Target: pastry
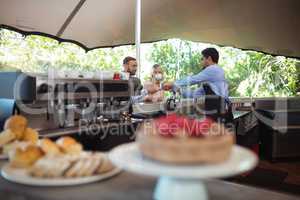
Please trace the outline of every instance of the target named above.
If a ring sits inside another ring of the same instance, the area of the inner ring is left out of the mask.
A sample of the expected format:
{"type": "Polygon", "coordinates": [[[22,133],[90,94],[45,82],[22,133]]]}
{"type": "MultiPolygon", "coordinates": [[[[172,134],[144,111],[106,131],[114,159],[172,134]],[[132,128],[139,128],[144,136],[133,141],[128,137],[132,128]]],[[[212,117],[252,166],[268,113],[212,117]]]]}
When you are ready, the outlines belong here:
{"type": "Polygon", "coordinates": [[[51,140],[47,138],[45,138],[39,141],[39,145],[44,153],[47,154],[53,155],[57,155],[63,153],[60,150],[60,149],[56,143],[55,143],[51,140]]]}
{"type": "Polygon", "coordinates": [[[4,131],[0,133],[0,147],[3,147],[4,145],[9,143],[16,139],[16,134],[9,129],[8,129],[4,130],[4,131]]]}
{"type": "Polygon", "coordinates": [[[102,174],[100,173],[105,173],[112,170],[114,167],[114,166],[110,160],[109,159],[107,155],[107,154],[102,153],[98,153],[98,155],[102,157],[102,161],[101,164],[97,170],[97,173],[102,174]]]}
{"type": "Polygon", "coordinates": [[[32,144],[31,142],[21,141],[16,141],[9,143],[3,146],[3,154],[5,155],[9,155],[9,153],[14,151],[18,148],[19,148],[23,149],[32,144]]]}
{"type": "Polygon", "coordinates": [[[26,118],[20,115],[15,115],[7,119],[4,125],[4,130],[9,129],[16,134],[16,139],[21,139],[26,128],[28,123],[26,118]]]}
{"type": "Polygon", "coordinates": [[[67,169],[71,166],[71,162],[68,160],[63,157],[65,156],[58,156],[48,155],[38,160],[31,168],[29,172],[32,176],[41,177],[52,177],[50,178],[57,177],[62,177],[67,169]]]}
{"type": "Polygon", "coordinates": [[[105,153],[98,153],[86,152],[88,153],[72,155],[68,154],[64,154],[53,156],[55,155],[47,155],[41,158],[35,162],[29,170],[29,173],[31,176],[48,178],[58,177],[73,178],[78,177],[82,177],[105,173],[112,170],[114,167],[107,157],[105,153]]]}
{"type": "Polygon", "coordinates": [[[71,154],[78,154],[82,152],[82,145],[76,141],[76,140],[71,137],[70,137],[66,136],[68,137],[63,137],[57,140],[56,143],[61,149],[64,153],[71,154]]]}
{"type": "Polygon", "coordinates": [[[26,128],[23,134],[23,136],[22,140],[25,141],[31,142],[33,144],[37,144],[38,140],[38,138],[39,136],[37,131],[33,129],[28,127],[29,128],[26,128]]]}
{"type": "Polygon", "coordinates": [[[69,178],[72,177],[77,177],[90,176],[94,174],[102,174],[112,170],[114,168],[113,164],[109,161],[107,155],[103,153],[94,153],[94,154],[87,156],[81,157],[75,162],[73,164],[66,172],[64,176],[69,178]]]}
{"type": "Polygon", "coordinates": [[[94,157],[90,159],[91,161],[91,162],[89,166],[83,174],[85,176],[90,176],[94,174],[101,163],[102,162],[101,158],[94,157]]]}
{"type": "Polygon", "coordinates": [[[77,177],[79,173],[79,172],[82,168],[84,166],[85,160],[85,159],[80,159],[76,161],[73,165],[65,174],[65,176],[69,178],[72,177],[77,177]]]}
{"type": "Polygon", "coordinates": [[[223,126],[214,122],[208,118],[202,120],[190,119],[186,117],[179,116],[173,114],[168,116],[159,118],[145,123],[138,129],[138,135],[137,140],[141,151],[144,156],[151,159],[172,164],[184,164],[207,163],[219,163],[228,159],[230,155],[231,149],[234,143],[234,135],[223,126]]]}
{"type": "Polygon", "coordinates": [[[13,152],[9,154],[9,158],[11,167],[20,168],[26,168],[32,166],[37,160],[43,156],[43,152],[42,151],[39,147],[31,145],[28,146],[24,148],[18,148],[13,152]]]}
{"type": "Polygon", "coordinates": [[[93,161],[90,157],[89,159],[82,159],[81,162],[83,162],[83,163],[80,170],[79,169],[76,175],[79,177],[86,176],[87,173],[89,173],[89,170],[92,165],[93,161]]]}

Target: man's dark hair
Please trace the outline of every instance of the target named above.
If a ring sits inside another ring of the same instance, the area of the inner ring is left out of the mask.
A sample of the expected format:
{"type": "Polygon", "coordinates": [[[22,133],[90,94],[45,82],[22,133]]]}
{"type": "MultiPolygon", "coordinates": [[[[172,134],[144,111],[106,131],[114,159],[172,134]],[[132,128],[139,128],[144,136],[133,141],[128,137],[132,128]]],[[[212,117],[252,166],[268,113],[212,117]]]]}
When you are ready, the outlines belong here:
{"type": "Polygon", "coordinates": [[[219,55],[218,51],[214,48],[208,48],[204,49],[201,53],[205,58],[211,57],[213,62],[218,63],[219,59],[219,55]]]}
{"type": "Polygon", "coordinates": [[[158,64],[154,64],[152,68],[155,69],[156,69],[161,66],[158,64]]]}
{"type": "Polygon", "coordinates": [[[131,61],[133,60],[133,61],[137,60],[135,58],[128,56],[123,59],[123,64],[127,64],[131,61]]]}

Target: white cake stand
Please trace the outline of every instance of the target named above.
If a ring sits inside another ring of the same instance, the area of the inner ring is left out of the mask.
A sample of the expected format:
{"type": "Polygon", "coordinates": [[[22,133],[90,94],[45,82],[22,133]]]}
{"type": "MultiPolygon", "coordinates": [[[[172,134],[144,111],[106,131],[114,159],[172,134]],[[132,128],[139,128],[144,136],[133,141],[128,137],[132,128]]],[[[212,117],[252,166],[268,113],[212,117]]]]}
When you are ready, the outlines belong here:
{"type": "Polygon", "coordinates": [[[109,157],[114,164],[119,167],[134,173],[145,175],[156,176],[160,177],[157,183],[154,193],[154,199],[159,200],[180,200],[184,199],[189,200],[207,200],[208,197],[204,183],[200,180],[211,178],[224,178],[243,173],[250,170],[255,167],[258,161],[257,156],[250,151],[242,147],[236,145],[234,146],[230,157],[227,161],[220,164],[185,165],[170,165],[148,159],[142,156],[141,152],[139,150],[137,143],[131,143],[118,146],[109,153],[109,157]]]}

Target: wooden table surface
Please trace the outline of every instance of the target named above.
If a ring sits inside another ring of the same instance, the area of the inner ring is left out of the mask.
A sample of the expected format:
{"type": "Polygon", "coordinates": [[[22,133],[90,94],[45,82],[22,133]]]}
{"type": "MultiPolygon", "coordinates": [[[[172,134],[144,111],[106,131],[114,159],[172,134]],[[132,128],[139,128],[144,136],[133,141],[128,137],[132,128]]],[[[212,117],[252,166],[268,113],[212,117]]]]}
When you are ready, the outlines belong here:
{"type": "MultiPolygon", "coordinates": [[[[78,186],[56,187],[39,187],[27,186],[10,182],[1,177],[0,180],[0,199],[19,200],[66,200],[70,199],[75,200],[83,199],[90,200],[109,200],[113,199],[136,200],[151,200],[157,178],[151,177],[141,176],[122,171],[122,173],[110,179],[94,183],[78,186]]],[[[210,200],[254,200],[261,199],[284,200],[299,200],[299,197],[279,193],[242,185],[232,183],[219,180],[207,180],[206,185],[210,200]]],[[[1,166],[5,162],[0,162],[1,166]]]]}

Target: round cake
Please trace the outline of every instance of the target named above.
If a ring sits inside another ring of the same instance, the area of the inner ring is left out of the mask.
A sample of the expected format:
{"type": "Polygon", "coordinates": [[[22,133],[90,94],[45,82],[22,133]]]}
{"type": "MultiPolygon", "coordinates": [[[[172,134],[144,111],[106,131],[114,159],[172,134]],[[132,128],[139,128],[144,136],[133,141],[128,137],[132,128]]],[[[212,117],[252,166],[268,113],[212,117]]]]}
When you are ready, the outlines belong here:
{"type": "Polygon", "coordinates": [[[158,161],[174,164],[186,164],[209,163],[217,163],[222,162],[228,159],[230,155],[232,147],[235,141],[234,134],[226,129],[223,125],[219,124],[208,118],[205,118],[201,120],[196,119],[192,119],[174,114],[144,122],[138,130],[137,140],[141,151],[145,157],[158,161]]]}

